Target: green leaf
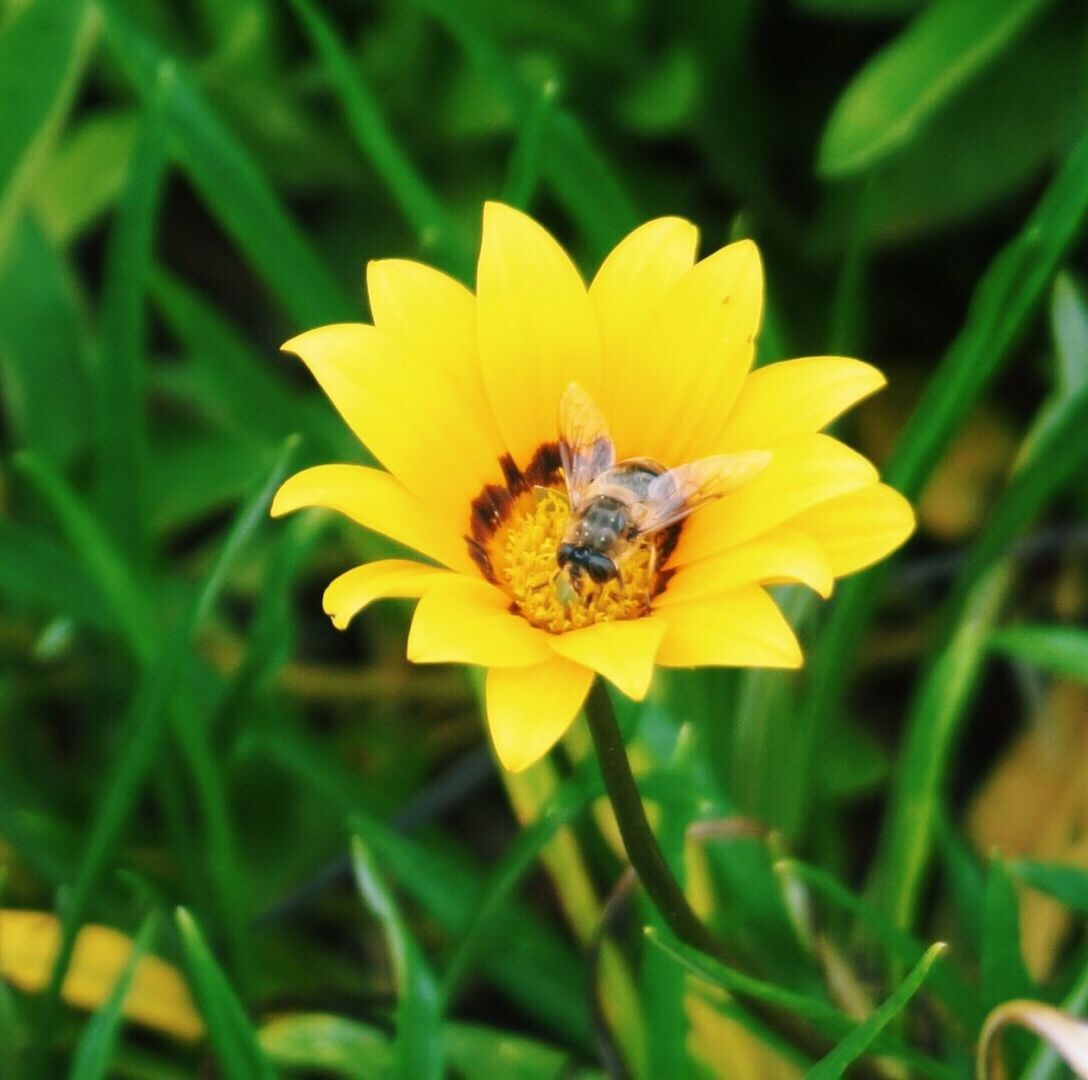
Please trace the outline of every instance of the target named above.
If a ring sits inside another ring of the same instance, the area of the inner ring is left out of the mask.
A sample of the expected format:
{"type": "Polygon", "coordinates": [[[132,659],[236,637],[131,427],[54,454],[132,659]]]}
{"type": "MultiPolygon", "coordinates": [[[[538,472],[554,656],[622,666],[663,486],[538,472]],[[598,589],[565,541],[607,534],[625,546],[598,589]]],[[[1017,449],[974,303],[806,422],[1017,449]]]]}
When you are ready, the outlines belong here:
{"type": "Polygon", "coordinates": [[[755,978],[726,965],[685,944],[664,928],[646,927],[643,932],[647,940],[669,956],[688,972],[733,994],[738,993],[782,1009],[815,1024],[822,1030],[837,1036],[841,1036],[854,1027],[850,1019],[828,1002],[812,996],[795,992],[755,978]]]}
{"type": "Polygon", "coordinates": [[[474,276],[474,252],[469,239],[410,161],[392,133],[358,67],[348,55],[331,26],[311,0],[291,0],[319,56],[331,84],[343,107],[350,130],[360,148],[376,170],[408,221],[418,233],[425,247],[437,252],[442,262],[462,280],[471,282],[474,276]]]}
{"type": "Polygon", "coordinates": [[[70,464],[87,445],[89,424],[89,383],[84,365],[89,345],[77,288],[67,262],[32,219],[24,217],[14,230],[5,260],[0,261],[0,392],[6,421],[18,447],[35,451],[60,468],[70,464]]]}
{"type": "Polygon", "coordinates": [[[1005,57],[982,72],[924,126],[915,139],[872,171],[829,184],[813,228],[813,249],[839,250],[862,197],[868,201],[869,234],[874,245],[902,245],[940,229],[955,229],[1006,202],[1059,161],[1080,134],[1088,107],[1088,86],[1083,78],[1085,35],[1088,25],[1084,8],[1061,5],[1041,19],[1005,57]]]}
{"type": "Polygon", "coordinates": [[[357,306],[321,262],[246,149],[213,112],[183,68],[125,18],[114,0],[101,0],[106,17],[106,37],[115,58],[145,103],[153,99],[164,63],[170,75],[165,86],[163,108],[174,154],[218,221],[235,242],[296,324],[308,327],[357,317],[357,306]]]}
{"type": "Polygon", "coordinates": [[[117,741],[117,759],[101,787],[100,801],[89,828],[74,881],[65,900],[61,941],[39,1013],[39,1033],[50,1030],[60,991],[70,961],[75,940],[93,894],[118,843],[158,753],[178,679],[185,673],[201,623],[216,603],[230,570],[259,524],[265,523],[272,496],[288,470],[296,447],[296,439],[289,439],[270,473],[250,502],[239,511],[210,569],[184,616],[170,634],[161,636],[153,626],[138,653],[143,672],[117,741]]]}
{"type": "Polygon", "coordinates": [[[143,117],[130,160],[130,169],[107,251],[98,340],[95,355],[95,410],[96,484],[103,520],[118,544],[137,568],[147,564],[147,508],[149,499],[145,415],[145,354],[146,294],[159,204],[166,174],[161,92],[168,73],[165,64],[159,71],[160,83],[143,117]]]}
{"type": "Polygon", "coordinates": [[[73,561],[69,553],[46,533],[20,524],[12,520],[0,518],[0,597],[14,608],[26,608],[46,614],[69,617],[80,623],[103,629],[117,629],[117,625],[94,582],[73,561]]]}
{"type": "Polygon", "coordinates": [[[363,1075],[377,1079],[391,1077],[394,1061],[394,1051],[386,1032],[353,1019],[328,1014],[296,1013],[275,1018],[262,1026],[258,1034],[260,1045],[269,1058],[280,1068],[316,1070],[348,1078],[363,1075]]]}
{"type": "Polygon", "coordinates": [[[78,87],[98,24],[95,8],[83,0],[38,0],[22,6],[0,29],[0,101],[5,111],[0,129],[0,263],[4,259],[9,240],[26,198],[30,195],[42,163],[78,87]]]}
{"type": "Polygon", "coordinates": [[[345,460],[370,460],[346,427],[322,401],[293,392],[287,382],[290,360],[282,367],[255,348],[225,316],[185,282],[160,269],[153,274],[151,289],[153,300],[173,336],[187,353],[192,376],[182,386],[192,386],[191,399],[198,401],[212,419],[277,446],[288,432],[299,431],[313,450],[345,460]],[[262,403],[259,409],[252,408],[255,401],[262,403]]]}
{"type": "Polygon", "coordinates": [[[226,1080],[275,1080],[275,1072],[261,1048],[256,1033],[243,1007],[207,945],[194,919],[186,909],[180,907],[175,914],[195,998],[207,1027],[209,1039],[226,1080]]]}
{"type": "Polygon", "coordinates": [[[817,167],[824,176],[844,176],[868,168],[913,138],[929,118],[1001,52],[1006,49],[1044,7],[1047,0],[935,0],[902,33],[865,65],[836,104],[823,135],[817,167]]]}
{"type": "MultiPolygon", "coordinates": [[[[1067,1075],[1057,1051],[1047,1043],[1042,1043],[1030,1059],[1021,1074],[1020,1080],[1058,1080],[1067,1075]]],[[[1085,967],[1061,1003],[1061,1008],[1071,1016],[1083,1017],[1088,1009],[1088,967],[1085,967]]]]}
{"type": "Polygon", "coordinates": [[[1059,388],[1063,393],[1072,393],[1088,385],[1088,301],[1080,284],[1069,272],[1057,274],[1051,294],[1051,328],[1056,350],[1059,388]]]}
{"type": "MultiPolygon", "coordinates": [[[[262,1047],[277,1065],[287,1068],[320,1069],[353,1080],[362,1074],[369,1078],[389,1077],[393,1064],[393,1048],[386,1032],[350,1018],[324,1014],[299,1013],[279,1017],[262,1026],[259,1035],[262,1047]]],[[[449,1022],[442,1025],[441,1038],[446,1060],[466,1080],[489,1080],[500,1077],[522,1080],[554,1080],[561,1076],[577,1080],[598,1080],[599,1072],[572,1068],[566,1053],[536,1040],[481,1025],[449,1022]]]]}
{"type": "MultiPolygon", "coordinates": [[[[899,441],[887,472],[887,482],[910,498],[916,497],[980,396],[993,380],[1042,299],[1044,292],[1083,224],[1088,207],[1088,135],[1079,142],[1021,230],[990,265],[974,293],[965,324],[945,354],[899,441]]],[[[811,762],[826,725],[839,711],[853,659],[875,610],[891,561],[884,563],[843,583],[809,664],[809,685],[794,732],[801,761],[811,762]]],[[[790,825],[798,828],[807,809],[812,782],[801,775],[790,787],[793,798],[790,825]]]]}
{"type": "Polygon", "coordinates": [[[840,18],[892,18],[912,13],[924,5],[925,0],[796,0],[797,7],[805,11],[817,15],[840,18]]]}
{"type": "Polygon", "coordinates": [[[938,942],[932,945],[898,988],[855,1029],[849,1034],[824,1058],[806,1073],[806,1080],[838,1080],[852,1063],[864,1054],[876,1037],[905,1007],[922,986],[931,968],[947,949],[946,944],[938,942]]]}
{"type": "MultiPolygon", "coordinates": [[[[820,869],[792,859],[782,861],[785,871],[853,915],[872,932],[894,958],[905,968],[917,965],[926,952],[925,946],[913,936],[890,923],[881,911],[861,897],[857,896],[831,875],[820,869]]],[[[974,990],[951,964],[941,964],[932,972],[931,991],[971,1030],[978,1030],[985,1018],[985,1009],[974,990]]]]}
{"type": "Polygon", "coordinates": [[[558,90],[555,82],[549,82],[539,91],[535,103],[520,126],[515,144],[507,165],[507,171],[502,190],[502,201],[525,211],[529,209],[537,190],[545,150],[544,137],[558,90]]]}
{"type": "Polygon", "coordinates": [[[129,159],[140,122],[132,110],[95,111],[80,122],[57,146],[43,165],[34,191],[34,205],[43,228],[55,243],[66,244],[80,237],[121,194],[129,168],[129,159]]]}
{"type": "Polygon", "coordinates": [[[369,908],[382,924],[392,961],[397,995],[395,1048],[393,1074],[401,1080],[440,1080],[443,1074],[441,1041],[439,1032],[440,1002],[437,984],[426,966],[421,949],[411,934],[390,891],[379,873],[373,856],[357,834],[352,840],[352,859],[357,885],[369,908]]]}
{"type": "Polygon", "coordinates": [[[989,643],[992,649],[1019,661],[1038,667],[1055,674],[1088,683],[1088,631],[1069,626],[1038,626],[1009,627],[994,631],[990,636],[989,643]]]}
{"type": "MultiPolygon", "coordinates": [[[[357,830],[391,875],[436,922],[457,939],[473,919],[479,897],[483,895],[484,879],[467,861],[449,850],[398,834],[372,816],[355,777],[338,762],[298,736],[277,731],[264,737],[259,749],[333,807],[338,816],[352,816],[357,830]]],[[[480,968],[524,1008],[561,1035],[586,1046],[589,1036],[582,986],[583,978],[581,964],[564,940],[511,900],[496,916],[495,937],[502,944],[480,956],[480,968]]]]}
{"type": "Polygon", "coordinates": [[[1020,923],[1017,897],[1012,880],[1002,861],[995,857],[991,861],[985,887],[982,917],[982,943],[979,975],[981,991],[987,1008],[991,1009],[1006,1001],[1035,996],[1035,986],[1026,968],[1020,948],[1020,923]]]}
{"type": "Polygon", "coordinates": [[[486,944],[497,916],[549,842],[561,828],[571,823],[600,792],[599,778],[584,772],[581,776],[572,778],[557,789],[529,827],[522,830],[492,873],[476,906],[472,921],[460,939],[443,975],[441,995],[447,1009],[459,985],[486,944]]]}
{"type": "MultiPolygon", "coordinates": [[[[556,196],[577,222],[582,232],[589,240],[595,257],[602,258],[624,234],[632,230],[640,221],[639,215],[618,177],[581,124],[567,112],[557,107],[545,118],[543,142],[546,150],[541,163],[542,174],[556,196]]],[[[539,99],[539,91],[526,82],[500,46],[492,38],[466,5],[446,3],[442,0],[415,0],[416,4],[446,28],[489,80],[519,124],[527,122],[539,99]]]]}
{"type": "Polygon", "coordinates": [[[124,560],[89,510],[60,473],[39,456],[28,452],[16,456],[16,465],[30,481],[56,517],[75,557],[106,601],[133,654],[145,662],[153,655],[154,625],[150,607],[124,560]]]}
{"type": "Polygon", "coordinates": [[[1039,862],[1027,860],[1017,860],[1009,863],[1007,868],[1012,875],[1030,886],[1055,898],[1071,910],[1080,914],[1088,914],[1088,870],[1081,866],[1039,862]]]}
{"type": "Polygon", "coordinates": [[[122,1011],[140,961],[151,946],[158,929],[158,914],[152,911],[142,923],[135,937],[129,960],[107,1000],[86,1025],[75,1049],[69,1080],[104,1080],[110,1073],[123,1020],[122,1011]]]}

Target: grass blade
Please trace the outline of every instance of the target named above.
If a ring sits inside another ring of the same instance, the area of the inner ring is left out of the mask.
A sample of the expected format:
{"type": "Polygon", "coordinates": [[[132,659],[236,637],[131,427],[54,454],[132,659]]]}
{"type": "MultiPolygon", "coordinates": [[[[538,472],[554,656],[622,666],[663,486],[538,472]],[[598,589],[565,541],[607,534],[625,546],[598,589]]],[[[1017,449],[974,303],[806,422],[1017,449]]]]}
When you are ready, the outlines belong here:
{"type": "Polygon", "coordinates": [[[250,154],[216,116],[184,69],[130,23],[112,0],[103,0],[107,41],[112,53],[145,104],[153,98],[162,64],[169,64],[171,76],[164,91],[164,107],[173,153],[217,219],[298,326],[308,327],[347,319],[358,315],[358,307],[325,267],[289,215],[250,154]]]}
{"type": "MultiPolygon", "coordinates": [[[[1058,1080],[1062,1075],[1062,1063],[1056,1050],[1048,1044],[1044,1043],[1031,1058],[1021,1075],[1020,1080],[1058,1080]]],[[[1060,1005],[1062,1010],[1073,1016],[1083,1017],[1088,1009],[1088,967],[1086,966],[1060,1005]]]]}
{"type": "MultiPolygon", "coordinates": [[[[1088,215],[1088,139],[1086,135],[1075,147],[1021,231],[992,262],[975,291],[965,325],[947,351],[901,437],[888,470],[888,482],[911,498],[916,496],[987,386],[992,382],[1013,345],[1042,300],[1044,292],[1088,215]]],[[[843,582],[811,660],[809,682],[796,728],[801,761],[810,762],[827,723],[838,714],[854,657],[875,609],[892,560],[843,582]]],[[[793,785],[794,801],[789,827],[798,829],[811,791],[811,769],[793,785]]]]}
{"type": "Polygon", "coordinates": [[[1069,626],[1011,626],[994,632],[989,637],[990,647],[999,653],[1058,675],[1088,683],[1088,631],[1069,626]]]}
{"type": "Polygon", "coordinates": [[[449,961],[442,980],[441,997],[447,1010],[461,981],[472,965],[486,941],[494,918],[534,864],[544,848],[561,828],[571,823],[599,792],[600,785],[587,777],[571,779],[558,789],[531,825],[521,831],[491,875],[475,911],[472,922],[461,937],[457,947],[449,961]]]}
{"type": "Polygon", "coordinates": [[[16,455],[15,463],[52,511],[76,559],[82,564],[87,576],[105,599],[131,651],[142,661],[149,662],[153,654],[154,623],[149,606],[123,559],[86,506],[60,473],[44,459],[33,453],[26,452],[16,455]]]}
{"type": "Polygon", "coordinates": [[[413,165],[387,125],[376,100],[330,25],[312,0],[292,0],[292,4],[309,36],[344,110],[350,131],[398,204],[406,219],[417,232],[425,249],[433,250],[449,270],[467,283],[473,280],[475,268],[474,252],[469,239],[413,165]]]}
{"type": "Polygon", "coordinates": [[[150,947],[158,928],[158,915],[153,911],[143,922],[136,935],[129,960],[107,1001],[87,1024],[75,1049],[69,1080],[102,1080],[109,1075],[123,1018],[122,1011],[141,959],[150,947]]]}
{"type": "Polygon", "coordinates": [[[503,186],[501,197],[503,201],[524,211],[528,210],[538,187],[544,151],[543,139],[558,90],[556,83],[548,83],[541,90],[521,126],[507,166],[507,173],[503,186]]]}
{"type": "Polygon", "coordinates": [[[136,567],[147,564],[148,497],[144,359],[147,288],[157,216],[167,170],[160,93],[168,71],[164,64],[158,72],[159,86],[149,104],[133,146],[128,176],[107,250],[95,368],[96,486],[103,519],[119,546],[136,567]]]}
{"type": "MultiPolygon", "coordinates": [[[[848,889],[831,875],[817,868],[795,860],[782,860],[786,872],[853,915],[874,934],[887,950],[904,968],[917,965],[925,951],[925,946],[913,936],[895,926],[874,906],[848,889]]],[[[932,974],[931,990],[971,1031],[978,1030],[985,1018],[985,1010],[975,992],[951,964],[941,964],[932,974]]]]}
{"type": "Polygon", "coordinates": [[[127,823],[161,745],[169,709],[179,677],[189,659],[200,623],[216,602],[231,567],[258,525],[266,520],[272,496],[288,470],[298,441],[293,437],[287,441],[272,470],[252,500],[239,513],[221,547],[213,566],[184,616],[169,636],[148,638],[154,660],[144,660],[144,671],[118,741],[119,756],[90,827],[75,880],[65,903],[61,944],[40,1009],[40,1033],[49,1030],[74,943],[92,896],[127,823]]]}
{"type": "MultiPolygon", "coordinates": [[[[594,259],[602,259],[621,237],[639,224],[639,216],[633,203],[617,176],[579,121],[563,110],[556,108],[545,118],[543,143],[547,148],[541,163],[542,174],[559,200],[577,222],[581,231],[589,239],[594,259]]],[[[474,18],[466,5],[446,3],[442,0],[415,0],[418,6],[443,25],[490,81],[519,124],[527,123],[540,93],[525,81],[500,47],[474,18]]]]}
{"type": "Polygon", "coordinates": [[[439,1032],[440,1002],[438,987],[425,964],[422,952],[410,933],[391,892],[378,871],[374,858],[360,838],[356,835],[352,841],[352,860],[357,885],[370,910],[382,924],[393,965],[398,1001],[396,1011],[396,1035],[393,1075],[401,1080],[440,1080],[443,1074],[441,1041],[439,1032]]]}
{"type": "Polygon", "coordinates": [[[275,1073],[261,1049],[257,1035],[246,1013],[206,943],[193,917],[182,907],[175,914],[194,994],[207,1027],[209,1038],[226,1080],[275,1080],[275,1073]]]}
{"type": "Polygon", "coordinates": [[[1039,862],[1028,860],[1016,860],[1008,863],[1008,870],[1016,878],[1035,889],[1053,897],[1075,913],[1088,915],[1088,870],[1082,866],[1039,862]]]}
{"type": "Polygon", "coordinates": [[[932,945],[898,988],[857,1027],[838,1044],[833,1051],[806,1073],[806,1080],[838,1080],[852,1063],[864,1054],[876,1037],[907,1005],[911,999],[921,988],[933,965],[948,948],[944,943],[939,942],[932,945]]]}
{"type": "Polygon", "coordinates": [[[67,466],[82,452],[88,441],[89,416],[88,341],[82,302],[70,265],[33,219],[24,216],[13,233],[6,258],[0,259],[0,381],[4,413],[17,447],[36,451],[59,467],[67,466]]]}
{"type": "Polygon", "coordinates": [[[7,20],[0,35],[0,100],[4,106],[4,121],[0,126],[0,263],[4,260],[10,238],[26,198],[31,194],[37,172],[77,90],[99,22],[94,7],[82,0],[40,0],[24,6],[7,20]]]}
{"type": "Polygon", "coordinates": [[[982,917],[982,942],[979,979],[984,1000],[989,1010],[1010,999],[1034,997],[1035,986],[1027,971],[1021,951],[1019,907],[1015,888],[1002,860],[996,857],[991,860],[984,893],[982,917]]]}
{"type": "Polygon", "coordinates": [[[827,177],[842,177],[870,168],[909,141],[932,115],[1012,42],[1045,6],[1048,0],[935,0],[903,32],[866,64],[838,101],[825,129],[819,152],[818,171],[827,177]]]}
{"type": "Polygon", "coordinates": [[[952,742],[974,696],[985,662],[990,631],[998,617],[1008,583],[1009,563],[1003,556],[1014,539],[1049,500],[1079,474],[1088,455],[1088,393],[1088,389],[1047,404],[1044,430],[1027,435],[1030,451],[989,516],[942,610],[937,650],[911,706],[905,740],[877,863],[877,874],[883,902],[898,926],[911,923],[931,851],[935,823],[952,742]]]}

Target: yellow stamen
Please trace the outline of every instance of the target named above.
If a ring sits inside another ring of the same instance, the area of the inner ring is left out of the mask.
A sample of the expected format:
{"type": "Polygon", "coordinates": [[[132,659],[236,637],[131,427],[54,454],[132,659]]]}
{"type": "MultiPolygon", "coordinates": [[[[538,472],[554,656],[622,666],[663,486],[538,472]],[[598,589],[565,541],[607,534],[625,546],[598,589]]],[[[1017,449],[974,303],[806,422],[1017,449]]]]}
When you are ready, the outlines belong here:
{"type": "Polygon", "coordinates": [[[599,586],[583,575],[580,581],[581,595],[557,587],[559,570],[556,554],[570,516],[568,498],[562,489],[537,489],[520,497],[509,516],[490,542],[489,553],[497,581],[510,595],[516,608],[531,624],[556,634],[602,622],[638,618],[648,614],[658,581],[652,541],[638,541],[625,552],[620,568],[624,584],[615,579],[599,586]]]}

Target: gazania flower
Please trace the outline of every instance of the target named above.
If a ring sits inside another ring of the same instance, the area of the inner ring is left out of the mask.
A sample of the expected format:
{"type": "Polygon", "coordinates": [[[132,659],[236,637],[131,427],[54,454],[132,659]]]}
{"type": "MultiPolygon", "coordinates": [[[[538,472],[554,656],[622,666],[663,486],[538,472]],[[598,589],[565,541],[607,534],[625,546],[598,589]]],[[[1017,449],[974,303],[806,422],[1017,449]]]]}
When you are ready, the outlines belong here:
{"type": "Polygon", "coordinates": [[[758,252],[751,242],[733,243],[696,263],[697,229],[678,217],[654,220],[637,229],[610,254],[587,289],[568,256],[547,232],[522,213],[493,202],[485,210],[476,294],[432,268],[405,260],[371,262],[366,279],[374,324],[339,324],[312,330],[288,342],[383,469],[344,464],[317,465],[290,478],[275,496],[273,515],[315,505],[336,510],[428,559],[389,559],[352,568],[328,585],[323,606],[339,629],[377,598],[419,598],[406,645],[410,661],[458,662],[486,667],[486,716],[497,755],[506,769],[523,770],[547,752],[577,715],[596,673],[636,700],[647,694],[656,665],[798,667],[803,653],[764,585],[799,582],[828,597],[835,579],[874,562],[902,543],[914,528],[913,510],[899,494],[881,483],[871,462],[820,430],[885,381],[875,367],[836,356],[798,359],[751,370],[764,289],[758,252]],[[615,576],[600,583],[560,570],[557,554],[572,515],[558,446],[560,404],[572,384],[599,411],[618,460],[650,459],[654,473],[718,455],[738,455],[749,464],[729,490],[665,530],[632,539],[615,576]]]}

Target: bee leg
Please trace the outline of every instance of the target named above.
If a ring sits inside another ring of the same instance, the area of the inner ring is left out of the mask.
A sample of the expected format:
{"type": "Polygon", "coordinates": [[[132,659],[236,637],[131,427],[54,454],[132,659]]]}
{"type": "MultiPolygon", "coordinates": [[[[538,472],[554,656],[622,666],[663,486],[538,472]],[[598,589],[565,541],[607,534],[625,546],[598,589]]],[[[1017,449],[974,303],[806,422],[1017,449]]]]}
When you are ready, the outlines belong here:
{"type": "Polygon", "coordinates": [[[625,580],[621,568],[617,565],[615,579],[617,586],[617,591],[621,599],[627,599],[627,593],[625,580]]]}

